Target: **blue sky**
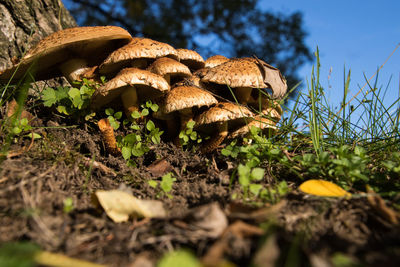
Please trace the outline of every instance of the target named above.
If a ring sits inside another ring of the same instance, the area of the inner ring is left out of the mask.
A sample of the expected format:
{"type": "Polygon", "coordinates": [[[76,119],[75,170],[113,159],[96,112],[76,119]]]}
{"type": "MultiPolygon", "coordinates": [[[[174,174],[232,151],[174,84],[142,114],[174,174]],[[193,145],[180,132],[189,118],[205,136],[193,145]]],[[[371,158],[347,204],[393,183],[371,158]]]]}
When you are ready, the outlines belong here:
{"type": "MultiPolygon", "coordinates": [[[[314,51],[319,47],[321,66],[321,83],[333,104],[337,105],[341,99],[343,90],[344,68],[351,69],[350,93],[355,94],[365,83],[364,74],[369,78],[374,74],[376,70],[386,59],[400,42],[400,0],[389,0],[375,1],[369,0],[361,1],[349,0],[345,1],[341,0],[330,1],[316,0],[287,0],[283,1],[277,0],[262,0],[259,8],[288,14],[298,10],[303,14],[304,28],[309,33],[305,43],[314,51]]],[[[388,102],[392,102],[398,96],[400,73],[400,47],[388,61],[380,72],[378,85],[386,86],[392,76],[387,97],[388,102]]],[[[301,78],[310,79],[312,63],[302,67],[299,72],[301,78]]]]}

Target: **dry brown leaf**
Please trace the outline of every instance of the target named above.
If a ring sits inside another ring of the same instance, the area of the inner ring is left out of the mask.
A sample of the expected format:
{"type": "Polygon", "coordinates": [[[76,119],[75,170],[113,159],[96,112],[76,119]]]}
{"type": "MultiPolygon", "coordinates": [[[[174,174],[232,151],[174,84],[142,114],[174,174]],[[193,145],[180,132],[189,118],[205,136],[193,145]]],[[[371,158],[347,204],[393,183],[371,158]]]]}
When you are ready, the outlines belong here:
{"type": "Polygon", "coordinates": [[[302,183],[299,187],[300,190],[305,193],[319,196],[334,197],[348,197],[352,195],[337,185],[331,182],[323,180],[312,179],[302,183]]]}
{"type": "Polygon", "coordinates": [[[173,169],[171,165],[166,159],[167,158],[163,158],[158,160],[157,160],[150,164],[147,168],[154,177],[160,177],[168,172],[172,171],[172,169],[173,169]]]}
{"type": "Polygon", "coordinates": [[[162,218],[166,217],[166,212],[161,201],[153,200],[142,200],[137,198],[130,194],[120,190],[114,190],[106,191],[100,190],[95,193],[95,198],[104,210],[109,217],[115,222],[124,222],[128,220],[130,216],[142,217],[149,218],[162,218]]]}

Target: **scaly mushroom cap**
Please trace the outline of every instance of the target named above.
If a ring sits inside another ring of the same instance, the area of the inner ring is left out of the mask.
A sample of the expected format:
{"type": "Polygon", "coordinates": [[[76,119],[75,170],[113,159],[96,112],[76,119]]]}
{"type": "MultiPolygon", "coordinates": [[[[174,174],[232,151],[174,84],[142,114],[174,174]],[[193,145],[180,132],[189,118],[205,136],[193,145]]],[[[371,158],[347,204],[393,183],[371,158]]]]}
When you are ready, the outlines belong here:
{"type": "Polygon", "coordinates": [[[216,66],[220,65],[230,60],[226,57],[221,55],[215,55],[210,57],[205,61],[205,68],[212,68],[216,66]]]}
{"type": "Polygon", "coordinates": [[[168,44],[161,42],[156,41],[148,38],[135,37],[131,42],[124,46],[116,50],[109,55],[103,62],[99,67],[99,72],[102,74],[106,74],[115,72],[122,68],[127,66],[133,61],[137,59],[154,59],[167,56],[177,59],[177,51],[173,47],[168,44]]]}
{"type": "Polygon", "coordinates": [[[167,75],[175,77],[176,76],[183,78],[188,77],[192,75],[188,67],[185,65],[173,59],[165,57],[158,59],[151,64],[147,69],[148,71],[152,72],[161,76],[163,76],[167,75]]]}
{"type": "Polygon", "coordinates": [[[93,27],[80,27],[70,28],[56,32],[42,39],[35,47],[28,51],[18,64],[0,74],[0,80],[9,80],[18,67],[13,79],[20,79],[26,72],[31,65],[36,63],[31,71],[36,80],[49,79],[55,77],[62,76],[61,72],[56,66],[72,58],[84,58],[92,66],[99,64],[112,51],[128,43],[132,38],[130,34],[125,30],[119,27],[113,26],[97,26],[93,27]]]}
{"type": "Polygon", "coordinates": [[[245,59],[241,58],[235,58],[228,61],[213,68],[209,69],[201,80],[204,82],[210,82],[218,84],[227,85],[232,88],[240,87],[263,88],[264,86],[262,74],[260,70],[255,63],[245,59]]]}
{"type": "Polygon", "coordinates": [[[209,124],[217,122],[232,121],[238,119],[249,118],[253,117],[253,113],[249,109],[244,106],[239,105],[232,103],[226,102],[222,102],[200,114],[196,119],[196,125],[200,126],[209,124]]]}
{"type": "Polygon", "coordinates": [[[279,70],[258,59],[252,58],[235,58],[213,68],[210,68],[201,80],[203,82],[210,82],[218,84],[227,85],[232,88],[242,88],[246,87],[251,88],[271,88],[273,92],[273,97],[280,98],[286,93],[287,89],[286,81],[281,74],[279,70]]]}
{"type": "Polygon", "coordinates": [[[139,99],[152,99],[161,96],[163,92],[168,91],[170,87],[166,80],[162,77],[158,75],[145,70],[143,70],[136,68],[125,68],[118,73],[115,77],[102,86],[96,90],[91,99],[91,105],[94,110],[110,102],[115,98],[119,96],[127,87],[135,87],[138,92],[139,99]]]}
{"type": "Polygon", "coordinates": [[[210,106],[217,103],[217,101],[213,95],[207,91],[204,90],[197,87],[191,86],[180,86],[172,89],[166,94],[164,98],[160,107],[160,111],[165,114],[167,114],[176,111],[182,110],[188,108],[206,106],[210,106]]]}
{"type": "Polygon", "coordinates": [[[267,129],[276,132],[277,128],[276,126],[276,122],[273,121],[269,119],[265,118],[261,116],[256,116],[255,118],[251,120],[248,124],[241,127],[235,130],[231,133],[229,134],[228,138],[230,139],[241,138],[250,133],[251,127],[256,127],[262,129],[260,130],[265,130],[267,129]]]}
{"type": "Polygon", "coordinates": [[[196,52],[197,51],[187,49],[179,48],[181,49],[176,49],[178,56],[180,62],[186,65],[192,70],[196,70],[204,67],[204,60],[201,56],[201,55],[196,52]]]}

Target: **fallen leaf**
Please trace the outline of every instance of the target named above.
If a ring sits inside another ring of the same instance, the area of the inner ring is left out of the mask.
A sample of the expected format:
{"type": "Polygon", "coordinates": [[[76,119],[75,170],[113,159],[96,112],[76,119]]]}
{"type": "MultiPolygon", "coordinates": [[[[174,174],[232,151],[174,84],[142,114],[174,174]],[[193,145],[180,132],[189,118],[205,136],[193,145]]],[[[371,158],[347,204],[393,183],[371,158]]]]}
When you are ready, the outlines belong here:
{"type": "Polygon", "coordinates": [[[150,164],[147,168],[154,177],[160,177],[168,172],[172,171],[173,168],[172,167],[168,161],[167,162],[166,158],[162,158],[162,159],[157,160],[150,164]]]}
{"type": "Polygon", "coordinates": [[[228,226],[228,220],[217,202],[212,203],[197,207],[190,211],[189,215],[186,218],[190,225],[194,226],[199,231],[205,232],[202,234],[211,238],[216,238],[220,236],[228,226]]]}
{"type": "Polygon", "coordinates": [[[300,190],[305,193],[319,196],[334,197],[341,197],[350,196],[352,195],[337,185],[331,182],[322,180],[321,180],[312,179],[302,183],[299,187],[300,190]]]}
{"type": "Polygon", "coordinates": [[[128,220],[130,216],[138,217],[155,218],[161,218],[166,217],[166,212],[161,201],[153,200],[142,200],[137,198],[130,194],[120,190],[114,190],[106,191],[100,190],[95,193],[95,198],[104,210],[109,217],[115,222],[124,222],[128,220]]]}

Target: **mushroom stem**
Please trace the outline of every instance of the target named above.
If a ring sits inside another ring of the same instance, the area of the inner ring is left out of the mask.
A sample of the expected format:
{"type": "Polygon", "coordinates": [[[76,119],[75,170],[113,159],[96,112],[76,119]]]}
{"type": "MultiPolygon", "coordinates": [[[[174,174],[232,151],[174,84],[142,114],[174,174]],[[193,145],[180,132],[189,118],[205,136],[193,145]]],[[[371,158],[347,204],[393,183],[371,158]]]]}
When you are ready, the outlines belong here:
{"type": "Polygon", "coordinates": [[[239,102],[239,103],[243,104],[247,104],[249,101],[251,97],[251,94],[252,88],[248,87],[238,87],[235,89],[235,93],[237,98],[239,102]]]}
{"type": "Polygon", "coordinates": [[[136,89],[136,88],[132,86],[127,88],[126,88],[121,95],[121,97],[123,104],[125,113],[128,118],[131,118],[131,114],[135,111],[137,111],[139,110],[138,103],[138,99],[136,89]]]}
{"type": "Polygon", "coordinates": [[[180,122],[181,126],[180,128],[181,130],[185,130],[188,122],[192,120],[193,116],[192,108],[186,108],[179,111],[180,117],[180,122]]]}
{"type": "Polygon", "coordinates": [[[211,138],[208,142],[207,142],[200,148],[200,152],[204,154],[211,152],[217,148],[224,140],[228,134],[228,122],[224,121],[226,122],[220,122],[216,123],[217,131],[211,138]]]}
{"type": "Polygon", "coordinates": [[[100,130],[101,134],[107,150],[109,153],[115,156],[119,156],[121,152],[117,145],[116,139],[114,134],[114,130],[110,124],[108,120],[109,119],[102,119],[98,121],[98,126],[100,130]]]}
{"type": "Polygon", "coordinates": [[[92,69],[92,67],[88,67],[86,61],[80,58],[73,58],[61,64],[59,67],[64,76],[72,86],[77,86],[73,83],[76,81],[80,81],[82,76],[84,74],[92,69]]]}

